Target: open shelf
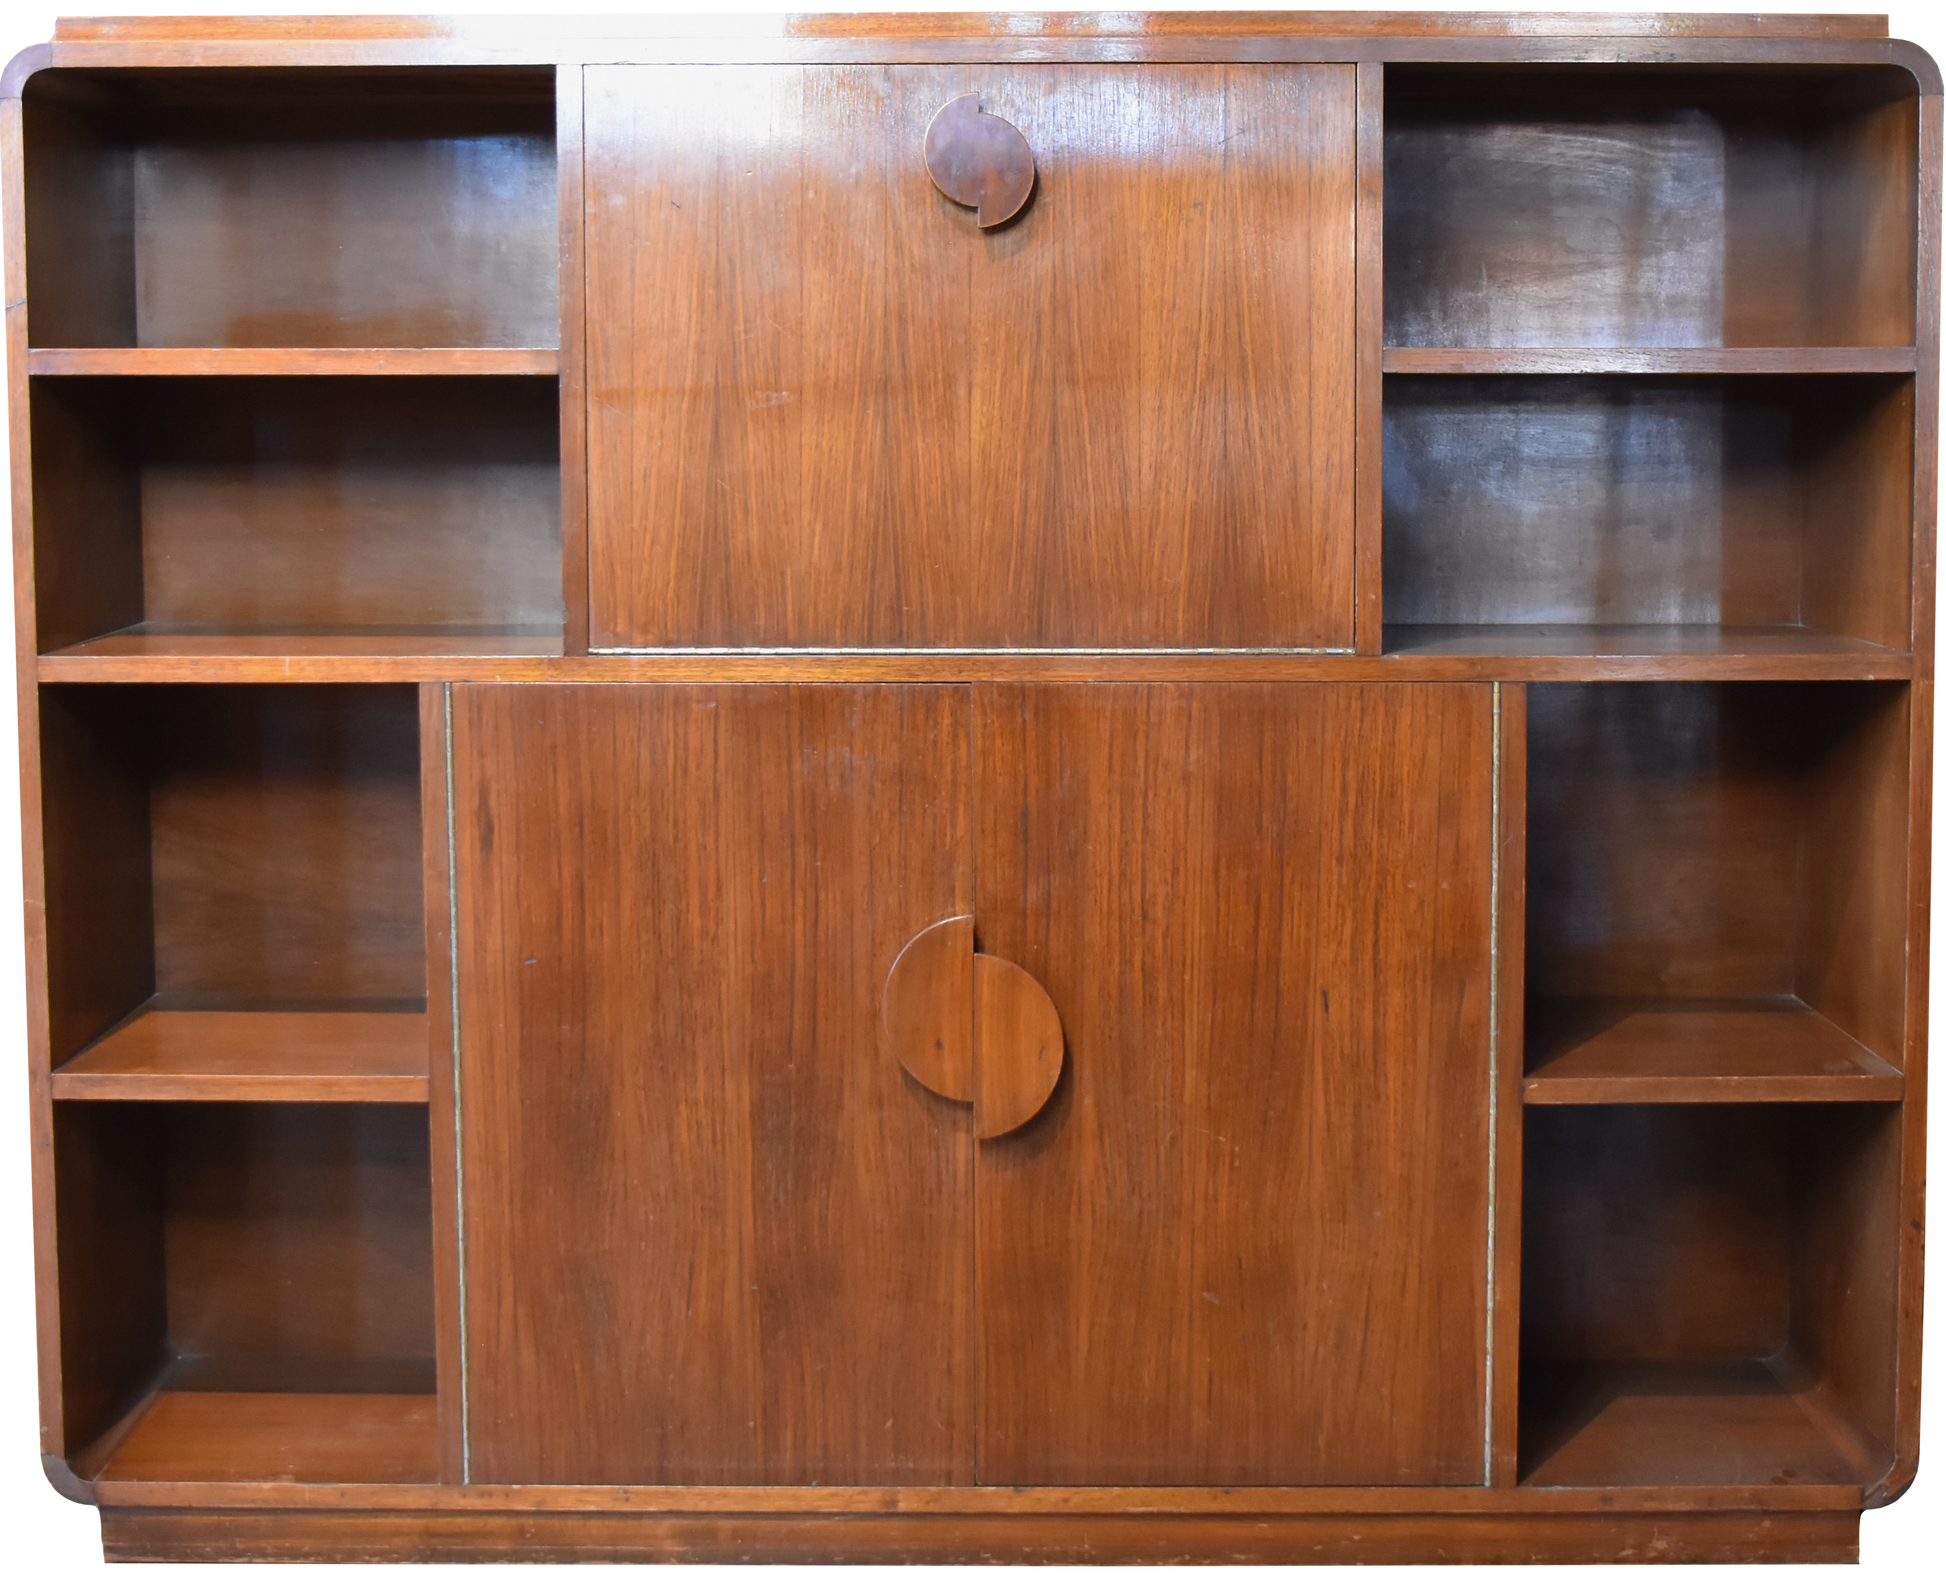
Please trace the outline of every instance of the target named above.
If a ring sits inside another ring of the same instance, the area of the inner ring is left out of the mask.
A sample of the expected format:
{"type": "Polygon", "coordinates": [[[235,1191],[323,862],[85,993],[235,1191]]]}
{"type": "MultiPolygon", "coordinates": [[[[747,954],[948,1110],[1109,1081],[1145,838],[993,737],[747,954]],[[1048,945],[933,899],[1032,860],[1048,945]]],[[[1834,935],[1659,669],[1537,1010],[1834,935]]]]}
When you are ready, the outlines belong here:
{"type": "Polygon", "coordinates": [[[99,1465],[97,1479],[107,1483],[209,1482],[214,1483],[417,1484],[437,1481],[436,1401],[423,1394],[342,1394],[163,1391],[153,1396],[99,1465]]]}
{"type": "Polygon", "coordinates": [[[28,294],[33,348],[402,347],[551,349],[559,344],[559,249],[553,68],[184,69],[161,72],[40,72],[23,92],[28,294]]]}
{"type": "Polygon", "coordinates": [[[1581,1000],[1530,1003],[1526,1017],[1528,1071],[1523,1088],[1527,1104],[1617,1104],[1742,1102],[1898,1102],[1904,1093],[1902,1074],[1828,1020],[1797,1000],[1753,1001],[1581,1000]]]}
{"type": "Polygon", "coordinates": [[[408,1004],[423,1011],[426,987],[418,695],[409,685],[60,686],[43,689],[40,701],[51,1063],[58,1074],[98,1040],[127,1024],[141,1041],[144,1006],[205,1011],[368,1012],[408,1004]]]}
{"type": "Polygon", "coordinates": [[[1883,1468],[1883,1458],[1812,1389],[1787,1386],[1763,1361],[1598,1363],[1546,1366],[1525,1376],[1542,1397],[1521,1415],[1524,1487],[1608,1487],[1863,1486],[1883,1468]]]}
{"type": "Polygon", "coordinates": [[[1736,1486],[1866,1484],[1890,1461],[1895,1354],[1882,1335],[1898,1304],[1900,1107],[1889,1105],[1614,1105],[1528,1108],[1525,1114],[1519,1449],[1521,1483],[1538,1486],[1736,1486]]]}
{"type": "Polygon", "coordinates": [[[46,349],[27,352],[30,376],[343,376],[556,376],[559,371],[559,353],[554,349],[193,348],[114,348],[106,349],[46,349]]]}
{"type": "Polygon", "coordinates": [[[152,1009],[140,1013],[64,1064],[53,1076],[53,1097],[59,1099],[426,1103],[428,1096],[428,1038],[425,1011],[207,1011],[152,1009]]]}
{"type": "Polygon", "coordinates": [[[423,1437],[436,1389],[429,1128],[425,1108],[399,1104],[59,1102],[54,1107],[63,1380],[72,1461],[84,1476],[113,1455],[111,1469],[232,1480],[232,1472],[318,1470],[322,1479],[363,1480],[365,1470],[423,1470],[423,1437]],[[407,1427],[388,1441],[380,1432],[388,1420],[407,1427]]]}
{"type": "Polygon", "coordinates": [[[513,377],[214,377],[38,378],[32,392],[38,638],[47,652],[110,636],[201,640],[213,654],[235,649],[236,639],[327,640],[340,652],[449,653],[453,648],[489,654],[558,653],[562,621],[558,388],[551,380],[513,377]]]}
{"type": "MultiPolygon", "coordinates": [[[[1688,682],[1624,684],[1533,684],[1527,691],[1527,928],[1526,932],[1527,1074],[1569,1075],[1564,1050],[1601,1076],[1746,1076],[1767,1063],[1792,1075],[1830,1075],[1831,1058],[1865,1052],[1896,1072],[1904,1058],[1910,693],[1904,684],[1688,682]]],[[[1872,1061],[1862,1062],[1870,1087],[1894,1098],[1872,1061]]],[[[1870,1096],[1865,1083],[1838,1072],[1851,1097],[1870,1096]]]]}
{"type": "Polygon", "coordinates": [[[1387,652],[1428,649],[1485,654],[1782,654],[1856,662],[1910,649],[1913,382],[1903,376],[1745,377],[1390,376],[1384,385],[1384,592],[1387,652]]]}
{"type": "Polygon", "coordinates": [[[1916,292],[1918,86],[1910,74],[1890,67],[1667,68],[1578,65],[1510,68],[1391,64],[1385,82],[1385,341],[1390,346],[1658,350],[1883,346],[1911,353],[1916,292]]]}

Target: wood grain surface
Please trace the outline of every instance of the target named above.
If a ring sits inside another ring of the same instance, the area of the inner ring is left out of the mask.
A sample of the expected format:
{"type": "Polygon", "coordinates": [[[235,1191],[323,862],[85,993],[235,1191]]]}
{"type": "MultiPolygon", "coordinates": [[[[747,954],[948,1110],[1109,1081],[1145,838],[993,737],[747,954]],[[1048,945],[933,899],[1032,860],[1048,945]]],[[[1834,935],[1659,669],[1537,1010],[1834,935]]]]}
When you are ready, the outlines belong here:
{"type": "Polygon", "coordinates": [[[1899,1072],[1824,1017],[1795,1000],[1773,1002],[1669,1003],[1650,1001],[1577,1001],[1558,1016],[1536,1004],[1529,1010],[1529,1069],[1523,1093],[1528,1104],[1823,1102],[1898,1102],[1905,1093],[1899,1072]]]}
{"type": "Polygon", "coordinates": [[[392,1395],[166,1392],[157,1395],[105,1466],[101,1478],[108,1481],[289,1482],[427,1482],[436,1479],[432,1396],[392,1395]]]}
{"type": "Polygon", "coordinates": [[[999,1484],[1478,1482],[1483,1466],[1492,724],[1486,687],[994,686],[976,691],[980,946],[1017,961],[1046,986],[1066,1029],[1070,1067],[1048,1108],[1023,1130],[979,1148],[980,1480],[999,1484]]]}
{"type": "Polygon", "coordinates": [[[967,699],[963,688],[456,687],[454,697],[472,1479],[503,1482],[950,1483],[973,1479],[971,1141],[965,1112],[910,1082],[879,1030],[880,991],[892,962],[912,934],[971,905],[967,699]]]}
{"type": "Polygon", "coordinates": [[[55,1072],[53,1094],[56,1099],[424,1103],[427,1099],[427,1020],[424,1012],[278,1012],[162,1010],[142,1013],[63,1065],[55,1072]]]}
{"type": "Polygon", "coordinates": [[[1784,1480],[1809,1485],[1857,1482],[1871,1473],[1871,1462],[1844,1435],[1844,1425],[1815,1394],[1786,1392],[1760,1362],[1721,1366],[1668,1363],[1592,1367],[1564,1372],[1544,1369],[1534,1374],[1554,1395],[1554,1408],[1536,1407],[1529,1424],[1534,1461],[1524,1481],[1531,1486],[1632,1485],[1649,1478],[1691,1486],[1760,1484],[1784,1480]]]}
{"type": "Polygon", "coordinates": [[[592,68],[587,75],[590,361],[592,634],[596,647],[1350,647],[1354,82],[1348,68],[1051,67],[1006,71],[953,68],[592,68]],[[1020,220],[990,235],[931,186],[920,151],[927,120],[945,102],[971,91],[1026,135],[1040,168],[1038,193],[1020,220]]]}
{"type": "Polygon", "coordinates": [[[89,349],[49,348],[28,351],[27,364],[30,375],[40,377],[67,376],[520,376],[553,377],[559,371],[560,353],[551,349],[450,349],[335,347],[248,348],[149,347],[89,349]]]}
{"type": "Polygon", "coordinates": [[[423,1107],[394,1104],[229,1104],[147,1106],[162,1133],[162,1172],[155,1178],[165,1198],[161,1240],[170,1352],[190,1368],[172,1379],[177,1386],[311,1392],[429,1389],[434,1342],[427,1120],[423,1107]]]}
{"type": "Polygon", "coordinates": [[[305,689],[225,688],[161,691],[138,714],[148,763],[155,988],[180,1006],[285,1001],[422,1000],[425,988],[417,706],[410,688],[323,686],[305,689]]]}
{"type": "Polygon", "coordinates": [[[1858,1511],[1779,1513],[1744,1510],[1670,1513],[1498,1513],[1191,1515],[1051,1515],[1022,1523],[1017,1517],[786,1513],[733,1515],[485,1513],[464,1509],[407,1513],[337,1512],[311,1507],[276,1515],[224,1511],[116,1509],[103,1512],[104,1546],[111,1558],[196,1561],[213,1556],[386,1562],[409,1558],[429,1543],[481,1560],[788,1562],[809,1558],[827,1562],[1157,1563],[1222,1558],[1229,1563],[1282,1565],[1370,1560],[1402,1564],[1481,1561],[1639,1562],[1654,1559],[1736,1562],[1774,1560],[1851,1564],[1858,1556],[1858,1511]]]}
{"type": "Polygon", "coordinates": [[[1660,685],[1537,685],[1529,688],[1529,990],[1534,996],[1692,999],[1802,997],[1817,1009],[1825,998],[1847,1002],[1840,1026],[1894,1065],[1900,1052],[1890,1022],[1904,1019],[1896,970],[1905,942],[1904,823],[1883,794],[1906,773],[1902,693],[1897,687],[1691,683],[1660,685]]]}

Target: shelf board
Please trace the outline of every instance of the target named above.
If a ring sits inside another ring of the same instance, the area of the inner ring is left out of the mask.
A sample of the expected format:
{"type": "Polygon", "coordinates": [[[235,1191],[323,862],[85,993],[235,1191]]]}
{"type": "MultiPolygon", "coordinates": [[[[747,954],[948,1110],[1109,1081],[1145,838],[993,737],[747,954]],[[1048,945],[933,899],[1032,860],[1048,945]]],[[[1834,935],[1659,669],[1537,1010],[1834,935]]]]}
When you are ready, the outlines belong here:
{"type": "Polygon", "coordinates": [[[1537,1366],[1522,1371],[1522,1487],[1738,1487],[1862,1485],[1883,1471],[1884,1462],[1811,1392],[1789,1392],[1762,1361],[1724,1361],[1703,1363],[1634,1363],[1537,1366]]]}
{"type": "Polygon", "coordinates": [[[53,1098],[63,1100],[147,1101],[427,1103],[428,1099],[428,1017],[422,1012],[148,1010],[123,1024],[56,1070],[51,1078],[53,1098]]]}
{"type": "Polygon", "coordinates": [[[375,659],[399,661],[497,660],[507,658],[558,657],[564,652],[563,636],[559,628],[414,628],[374,627],[268,631],[244,629],[185,629],[140,625],[62,648],[43,657],[41,661],[80,665],[166,660],[178,663],[237,660],[268,661],[375,659]]]}
{"type": "Polygon", "coordinates": [[[1847,679],[1908,677],[1911,669],[1910,654],[1862,640],[1799,626],[1526,624],[1474,625],[1391,625],[1385,627],[1383,645],[1388,659],[1469,658],[1502,662],[1604,662],[1684,676],[1719,678],[1749,676],[1847,679]]]}
{"type": "Polygon", "coordinates": [[[120,1439],[95,1479],[105,1482],[287,1483],[363,1485],[433,1483],[438,1477],[435,1396],[428,1394],[242,1393],[173,1391],[157,1393],[120,1439]]]}
{"type": "Polygon", "coordinates": [[[1797,1001],[1694,1001],[1595,1000],[1534,1003],[1529,1011],[1530,1070],[1524,1081],[1524,1100],[1529,1105],[1682,1103],[1897,1102],[1904,1097],[1904,1078],[1898,1070],[1814,1010],[1797,1001]]]}
{"type": "Polygon", "coordinates": [[[1382,352],[1385,373],[1429,375],[1567,375],[1578,374],[1757,375],[1772,374],[1911,373],[1916,369],[1917,354],[1912,346],[1881,347],[1643,348],[1619,347],[1388,347],[1382,352]]]}
{"type": "Polygon", "coordinates": [[[559,350],[538,348],[89,348],[85,349],[36,349],[28,351],[28,371],[33,376],[292,376],[320,375],[557,376],[560,365],[559,350]]]}

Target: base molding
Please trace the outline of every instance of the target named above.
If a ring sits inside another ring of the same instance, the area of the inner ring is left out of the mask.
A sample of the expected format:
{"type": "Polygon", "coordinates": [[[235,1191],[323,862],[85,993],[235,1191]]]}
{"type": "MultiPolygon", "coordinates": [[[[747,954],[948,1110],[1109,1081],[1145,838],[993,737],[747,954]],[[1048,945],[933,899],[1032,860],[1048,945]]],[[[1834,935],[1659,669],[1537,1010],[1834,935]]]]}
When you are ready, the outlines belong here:
{"type": "Polygon", "coordinates": [[[1347,1564],[1485,1562],[1856,1562],[1858,1512],[1238,1514],[703,1514],[590,1512],[221,1510],[104,1508],[101,1513],[104,1554],[110,1561],[423,1562],[950,1562],[1115,1563],[1180,1561],[1347,1564]]]}

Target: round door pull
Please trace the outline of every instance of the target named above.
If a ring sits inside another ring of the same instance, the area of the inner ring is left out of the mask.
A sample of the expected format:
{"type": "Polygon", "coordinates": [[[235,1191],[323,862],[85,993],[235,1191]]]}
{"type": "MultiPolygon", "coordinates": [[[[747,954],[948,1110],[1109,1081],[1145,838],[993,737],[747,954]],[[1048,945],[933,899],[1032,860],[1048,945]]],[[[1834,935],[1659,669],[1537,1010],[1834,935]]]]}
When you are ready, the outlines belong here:
{"type": "Polygon", "coordinates": [[[983,111],[976,93],[952,99],[935,114],[925,134],[924,155],[928,171],[937,188],[956,204],[976,209],[976,222],[981,229],[995,228],[1016,216],[1025,205],[1036,183],[1033,153],[1024,135],[1008,121],[983,111]]]}
{"type": "Polygon", "coordinates": [[[911,939],[894,962],[883,989],[882,1018],[891,1047],[912,1080],[945,1099],[974,1107],[974,1136],[984,1140],[1003,1136],[1025,1125],[1046,1105],[1059,1081],[1065,1059],[1064,1033],[1057,1009],[1039,982],[1011,961],[974,951],[974,918],[962,914],[935,923],[911,939]]]}

